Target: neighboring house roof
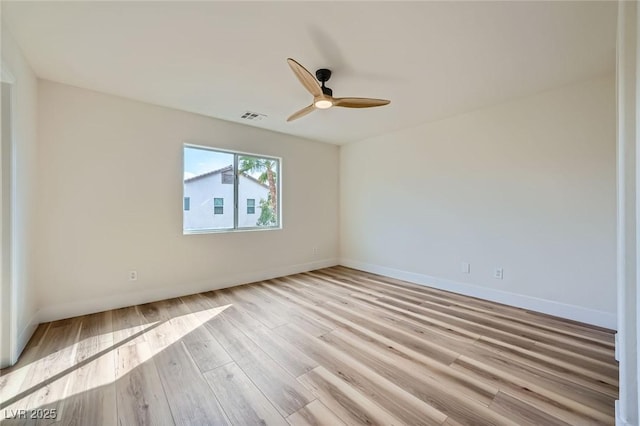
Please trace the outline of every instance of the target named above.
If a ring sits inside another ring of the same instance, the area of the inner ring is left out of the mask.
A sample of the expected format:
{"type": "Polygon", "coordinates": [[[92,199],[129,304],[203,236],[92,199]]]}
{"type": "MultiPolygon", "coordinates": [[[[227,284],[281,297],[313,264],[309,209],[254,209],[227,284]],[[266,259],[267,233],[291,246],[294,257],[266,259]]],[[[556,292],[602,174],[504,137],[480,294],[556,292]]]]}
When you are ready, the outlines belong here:
{"type": "MultiPolygon", "coordinates": [[[[215,174],[229,171],[233,171],[233,167],[234,166],[230,165],[223,168],[208,172],[192,177],[184,179],[184,183],[188,183],[202,178],[210,176],[215,174]]],[[[267,189],[269,188],[268,185],[264,184],[255,178],[247,174],[244,173],[241,175],[267,189]]]]}
{"type": "Polygon", "coordinates": [[[232,171],[234,166],[230,165],[223,168],[201,174],[184,180],[185,183],[197,180],[206,177],[219,173],[227,171],[232,171]]]}

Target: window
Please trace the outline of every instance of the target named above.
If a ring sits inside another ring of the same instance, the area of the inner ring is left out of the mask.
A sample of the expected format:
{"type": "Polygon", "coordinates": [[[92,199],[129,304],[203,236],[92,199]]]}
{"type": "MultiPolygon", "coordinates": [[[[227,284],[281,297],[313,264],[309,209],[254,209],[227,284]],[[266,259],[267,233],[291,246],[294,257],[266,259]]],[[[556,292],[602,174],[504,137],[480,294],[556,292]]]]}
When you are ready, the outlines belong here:
{"type": "Polygon", "coordinates": [[[233,168],[232,166],[227,169],[228,170],[223,170],[221,173],[221,183],[224,184],[233,184],[234,182],[234,177],[233,168]]]}
{"type": "Polygon", "coordinates": [[[280,181],[281,159],[259,155],[231,152],[189,145],[184,145],[183,192],[184,201],[183,210],[183,230],[184,234],[249,229],[271,229],[280,227],[280,181]]]}
{"type": "Polygon", "coordinates": [[[218,215],[222,215],[224,212],[224,199],[222,198],[214,198],[214,214],[218,215]]]}

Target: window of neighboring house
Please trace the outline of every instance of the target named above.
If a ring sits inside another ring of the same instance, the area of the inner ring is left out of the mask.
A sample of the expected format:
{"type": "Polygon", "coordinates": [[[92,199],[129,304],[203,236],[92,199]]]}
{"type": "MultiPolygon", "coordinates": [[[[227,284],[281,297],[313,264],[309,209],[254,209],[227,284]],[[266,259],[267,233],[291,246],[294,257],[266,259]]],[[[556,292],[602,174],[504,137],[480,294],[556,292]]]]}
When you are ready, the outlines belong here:
{"type": "Polygon", "coordinates": [[[233,169],[232,167],[227,170],[221,172],[221,183],[224,184],[233,184],[234,182],[234,174],[233,169]]]}
{"type": "Polygon", "coordinates": [[[224,212],[224,199],[222,198],[214,198],[214,214],[218,215],[222,215],[224,212]]]}
{"type": "Polygon", "coordinates": [[[230,231],[245,229],[277,229],[281,227],[280,201],[280,181],[281,159],[267,156],[226,151],[185,144],[183,148],[183,195],[184,199],[183,218],[183,234],[196,233],[230,231]],[[213,200],[213,214],[211,214],[212,203],[212,194],[216,194],[213,200]]]}

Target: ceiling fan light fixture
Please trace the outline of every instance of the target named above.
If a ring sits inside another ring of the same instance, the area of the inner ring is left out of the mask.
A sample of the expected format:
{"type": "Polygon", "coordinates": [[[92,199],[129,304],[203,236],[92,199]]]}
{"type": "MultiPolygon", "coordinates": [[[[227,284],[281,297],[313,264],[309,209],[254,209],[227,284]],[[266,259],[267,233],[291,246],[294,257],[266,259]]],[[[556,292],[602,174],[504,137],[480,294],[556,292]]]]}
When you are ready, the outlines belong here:
{"type": "Polygon", "coordinates": [[[348,108],[368,108],[381,106],[389,104],[390,100],[367,98],[358,98],[354,97],[342,98],[334,98],[332,90],[324,85],[331,78],[331,70],[323,68],[317,70],[315,77],[305,68],[292,58],[288,58],[287,63],[300,82],[313,97],[313,103],[299,110],[287,118],[287,122],[296,120],[312,112],[317,109],[328,109],[334,106],[348,108]]]}
{"type": "Polygon", "coordinates": [[[324,99],[320,99],[314,102],[315,106],[315,107],[319,109],[327,109],[333,106],[333,104],[330,100],[324,99]]]}

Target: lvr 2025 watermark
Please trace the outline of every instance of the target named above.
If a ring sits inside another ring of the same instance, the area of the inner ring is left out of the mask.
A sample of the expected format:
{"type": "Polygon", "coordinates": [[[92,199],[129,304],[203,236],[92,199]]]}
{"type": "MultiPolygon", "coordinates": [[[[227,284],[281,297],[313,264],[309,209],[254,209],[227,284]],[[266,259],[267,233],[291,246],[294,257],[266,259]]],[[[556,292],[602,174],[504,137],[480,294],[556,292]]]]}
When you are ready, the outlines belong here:
{"type": "Polygon", "coordinates": [[[7,419],[57,419],[57,408],[50,409],[4,409],[4,418],[7,419]]]}

